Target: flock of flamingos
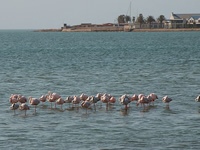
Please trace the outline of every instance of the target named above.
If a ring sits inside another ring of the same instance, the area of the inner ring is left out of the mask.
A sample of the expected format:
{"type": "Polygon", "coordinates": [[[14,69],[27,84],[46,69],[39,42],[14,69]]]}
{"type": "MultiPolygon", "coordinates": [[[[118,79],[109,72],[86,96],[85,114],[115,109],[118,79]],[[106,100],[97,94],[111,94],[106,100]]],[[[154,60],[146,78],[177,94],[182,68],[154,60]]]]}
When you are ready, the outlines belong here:
{"type": "MultiPolygon", "coordinates": [[[[56,105],[61,105],[61,110],[64,103],[72,103],[77,109],[78,111],[79,107],[79,103],[81,103],[81,107],[86,109],[86,115],[87,113],[87,109],[93,107],[94,107],[95,111],[96,109],[95,103],[100,102],[100,107],[104,102],[106,105],[106,110],[108,110],[108,104],[112,104],[116,102],[116,98],[106,93],[105,94],[99,93],[95,96],[89,96],[83,93],[79,96],[69,96],[64,100],[60,95],[56,93],[51,93],[50,90],[46,96],[42,95],[39,99],[37,98],[32,98],[30,95],[29,100],[29,104],[35,106],[35,113],[36,111],[36,106],[42,102],[42,103],[48,101],[51,103],[51,109],[52,107],[52,103],[55,103],[55,107],[56,109],[56,105]]],[[[154,105],[155,100],[158,99],[157,95],[154,93],[149,94],[151,95],[145,96],[144,94],[140,94],[138,95],[134,94],[132,97],[126,94],[122,95],[119,99],[119,101],[121,105],[125,105],[125,110],[126,112],[128,108],[127,105],[130,105],[131,102],[136,101],[136,105],[138,106],[139,104],[143,105],[143,109],[145,109],[145,104],[149,106],[151,102],[154,105]]],[[[26,97],[21,95],[11,94],[10,101],[11,104],[10,109],[15,111],[16,109],[23,110],[25,111],[25,117],[26,115],[26,111],[29,110],[30,109],[28,105],[26,104],[27,100],[27,98],[26,97]],[[20,102],[19,103],[19,104],[16,103],[20,102]]],[[[173,100],[167,96],[166,96],[162,98],[162,102],[167,103],[167,108],[169,108],[169,103],[173,100]]],[[[200,101],[200,96],[196,98],[196,101],[200,101]]]]}

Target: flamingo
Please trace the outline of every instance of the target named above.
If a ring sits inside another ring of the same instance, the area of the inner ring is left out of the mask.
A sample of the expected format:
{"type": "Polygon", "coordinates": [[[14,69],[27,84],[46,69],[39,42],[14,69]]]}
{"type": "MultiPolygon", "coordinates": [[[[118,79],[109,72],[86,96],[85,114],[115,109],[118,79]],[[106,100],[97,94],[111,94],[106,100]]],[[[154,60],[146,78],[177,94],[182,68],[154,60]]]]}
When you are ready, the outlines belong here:
{"type": "Polygon", "coordinates": [[[157,96],[155,93],[151,93],[150,95],[153,99],[152,104],[153,102],[153,107],[154,105],[154,101],[159,98],[157,96]]]}
{"type": "Polygon", "coordinates": [[[47,95],[46,94],[46,98],[51,104],[51,110],[52,108],[52,102],[55,102],[55,99],[52,99],[51,96],[47,95]]]}
{"type": "Polygon", "coordinates": [[[143,96],[141,96],[137,103],[137,107],[138,106],[140,102],[142,106],[143,103],[143,109],[145,109],[145,104],[147,103],[148,104],[149,103],[149,99],[147,97],[143,96]]]}
{"type": "Polygon", "coordinates": [[[65,103],[64,99],[60,97],[56,102],[56,104],[61,105],[61,109],[62,109],[62,105],[65,103]]]}
{"type": "MultiPolygon", "coordinates": [[[[51,110],[52,108],[52,103],[56,101],[57,99],[49,95],[46,95],[46,99],[51,103],[51,110]]],[[[55,107],[56,109],[56,105],[55,103],[55,107]]]]}
{"type": "Polygon", "coordinates": [[[138,95],[136,94],[134,94],[131,101],[137,101],[138,99],[138,95]]]}
{"type": "Polygon", "coordinates": [[[98,99],[102,99],[100,98],[104,95],[102,93],[98,93],[95,97],[97,97],[98,99]]]}
{"type": "Polygon", "coordinates": [[[127,106],[131,101],[130,100],[130,96],[129,96],[125,94],[123,95],[119,98],[119,101],[121,105],[125,105],[125,109],[127,112],[127,106]]]}
{"type": "MultiPolygon", "coordinates": [[[[57,100],[61,97],[59,94],[55,93],[52,94],[50,91],[48,93],[50,96],[51,101],[55,102],[57,100]]],[[[55,109],[56,107],[56,102],[55,104],[55,109]]]]}
{"type": "Polygon", "coordinates": [[[81,103],[81,107],[86,108],[86,113],[87,115],[87,110],[90,106],[92,104],[88,101],[84,101],[81,103]]]}
{"type": "Polygon", "coordinates": [[[65,103],[69,103],[69,107],[71,102],[72,104],[72,100],[75,99],[71,96],[68,96],[65,101],[65,103]]]}
{"type": "MultiPolygon", "coordinates": [[[[96,97],[100,100],[102,99],[100,98],[104,95],[101,93],[96,93],[98,94],[94,97],[96,97]]],[[[100,108],[102,106],[102,102],[101,101],[100,108]]]]}
{"type": "Polygon", "coordinates": [[[9,98],[16,98],[17,100],[18,96],[19,95],[14,94],[11,94],[11,97],[9,98]]]}
{"type": "Polygon", "coordinates": [[[22,103],[26,103],[27,101],[26,97],[20,95],[19,94],[17,99],[22,105],[22,103]]]}
{"type": "Polygon", "coordinates": [[[96,112],[96,108],[95,103],[97,103],[100,99],[99,98],[95,96],[90,96],[92,97],[87,97],[89,98],[85,101],[90,101],[88,102],[93,103],[95,110],[96,112]]]}
{"type": "Polygon", "coordinates": [[[10,97],[10,103],[14,104],[18,102],[17,98],[13,97],[10,97]]]}
{"type": "Polygon", "coordinates": [[[116,102],[116,98],[112,96],[109,100],[109,104],[110,103],[114,104],[116,102]]]}
{"type": "Polygon", "coordinates": [[[15,114],[15,110],[19,108],[19,105],[15,103],[12,103],[11,107],[10,105],[10,110],[14,110],[14,114],[15,114]]]}
{"type": "Polygon", "coordinates": [[[29,103],[30,105],[34,105],[35,107],[35,114],[36,112],[36,107],[40,102],[41,101],[36,98],[32,98],[30,95],[29,97],[29,103]]]}
{"type": "Polygon", "coordinates": [[[196,97],[198,98],[195,99],[196,102],[200,102],[200,95],[196,97]]]}
{"type": "Polygon", "coordinates": [[[80,100],[85,101],[88,97],[86,94],[82,93],[80,97],[80,100]]]}
{"type": "Polygon", "coordinates": [[[19,107],[20,110],[25,110],[25,117],[26,115],[26,111],[30,109],[28,105],[24,103],[22,103],[19,107]]]}
{"type": "MultiPolygon", "coordinates": [[[[139,95],[135,94],[130,98],[131,102],[134,101],[138,101],[138,96],[139,95]]],[[[129,106],[130,108],[130,104],[129,102],[129,106]]]]}
{"type": "MultiPolygon", "coordinates": [[[[145,95],[143,94],[139,94],[138,96],[138,100],[139,100],[143,97],[145,97],[145,95]]],[[[138,107],[138,102],[137,105],[138,107]]],[[[142,102],[141,105],[142,107],[142,102]]]]}
{"type": "Polygon", "coordinates": [[[149,104],[153,101],[153,97],[149,95],[147,97],[149,101],[149,104]]]}
{"type": "Polygon", "coordinates": [[[38,99],[43,102],[41,103],[44,104],[42,103],[46,101],[46,97],[43,95],[38,99]]]}
{"type": "Polygon", "coordinates": [[[101,101],[102,103],[106,103],[106,110],[108,110],[108,104],[109,100],[110,100],[108,95],[107,94],[106,92],[102,97],[101,95],[101,101]]]}
{"type": "Polygon", "coordinates": [[[79,109],[80,97],[75,95],[74,98],[74,100],[72,100],[72,103],[76,105],[77,104],[78,104],[77,111],[79,109]]]}
{"type": "Polygon", "coordinates": [[[166,96],[162,98],[162,101],[165,103],[167,103],[167,107],[169,110],[169,102],[171,102],[173,100],[167,96],[166,96]]]}

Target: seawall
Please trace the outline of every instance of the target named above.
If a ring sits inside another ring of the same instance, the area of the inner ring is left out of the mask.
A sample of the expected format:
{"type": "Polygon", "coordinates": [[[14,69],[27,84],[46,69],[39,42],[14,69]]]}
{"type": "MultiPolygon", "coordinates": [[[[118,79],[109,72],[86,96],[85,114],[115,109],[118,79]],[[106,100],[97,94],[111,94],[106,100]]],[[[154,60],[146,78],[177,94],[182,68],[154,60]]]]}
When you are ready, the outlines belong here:
{"type": "Polygon", "coordinates": [[[124,27],[86,27],[84,28],[71,28],[63,29],[62,32],[123,32],[124,31],[124,27]]]}

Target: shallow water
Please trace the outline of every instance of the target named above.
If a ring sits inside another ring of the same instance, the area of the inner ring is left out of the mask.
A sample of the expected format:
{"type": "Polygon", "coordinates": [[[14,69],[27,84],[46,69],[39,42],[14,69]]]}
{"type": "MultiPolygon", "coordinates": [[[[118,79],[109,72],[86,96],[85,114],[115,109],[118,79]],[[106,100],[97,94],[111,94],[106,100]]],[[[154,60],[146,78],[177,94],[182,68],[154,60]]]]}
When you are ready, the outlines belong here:
{"type": "Polygon", "coordinates": [[[200,94],[200,75],[199,71],[200,65],[200,37],[200,32],[185,32],[117,33],[50,33],[40,33],[24,30],[0,30],[0,52],[1,56],[0,75],[0,98],[1,103],[0,116],[1,120],[0,125],[0,149],[20,149],[24,148],[33,149],[127,149],[199,149],[200,131],[199,132],[200,116],[200,104],[195,102],[195,98],[200,94]],[[117,102],[106,111],[104,103],[102,108],[97,107],[97,110],[88,110],[87,115],[82,107],[78,110],[70,107],[64,103],[62,111],[59,106],[52,109],[49,101],[39,105],[35,114],[33,105],[24,117],[24,111],[16,111],[15,115],[9,108],[9,98],[11,94],[22,94],[28,98],[30,96],[39,98],[41,95],[45,95],[49,91],[55,92],[61,95],[64,99],[68,96],[79,95],[82,93],[89,95],[95,95],[100,92],[103,93],[109,93],[118,99],[121,95],[126,94],[130,95],[143,93],[147,95],[153,92],[157,94],[159,98],[154,105],[144,111],[142,107],[137,107],[134,101],[128,111],[124,111],[124,107],[117,102]],[[166,94],[174,100],[170,104],[170,109],[167,109],[165,104],[161,100],[166,94]]]}

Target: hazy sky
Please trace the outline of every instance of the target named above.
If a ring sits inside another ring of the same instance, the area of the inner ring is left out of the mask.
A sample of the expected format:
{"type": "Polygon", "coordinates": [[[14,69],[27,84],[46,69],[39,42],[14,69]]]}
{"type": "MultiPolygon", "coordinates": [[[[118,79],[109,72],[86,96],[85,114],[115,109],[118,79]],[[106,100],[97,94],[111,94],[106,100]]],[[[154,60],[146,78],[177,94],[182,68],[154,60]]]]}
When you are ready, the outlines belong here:
{"type": "Polygon", "coordinates": [[[131,2],[131,15],[137,17],[138,14],[142,13],[145,18],[150,15],[154,16],[155,20],[161,14],[168,18],[170,17],[171,12],[178,13],[200,13],[200,0],[0,0],[0,29],[29,29],[60,28],[65,22],[69,25],[74,25],[84,23],[91,23],[95,24],[110,23],[116,22],[118,16],[122,14],[126,15],[130,15],[129,8],[131,2]]]}

